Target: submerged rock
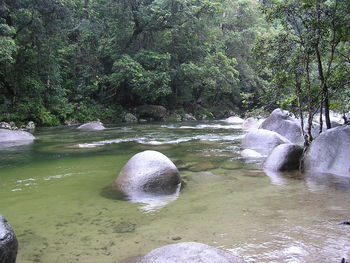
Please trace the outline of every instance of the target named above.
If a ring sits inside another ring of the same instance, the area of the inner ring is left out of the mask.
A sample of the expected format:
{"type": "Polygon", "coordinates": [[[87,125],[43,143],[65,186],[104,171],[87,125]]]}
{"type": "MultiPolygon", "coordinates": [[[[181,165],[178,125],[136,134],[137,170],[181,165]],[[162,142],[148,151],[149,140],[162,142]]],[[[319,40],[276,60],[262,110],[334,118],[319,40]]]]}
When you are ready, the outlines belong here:
{"type": "Polygon", "coordinates": [[[104,130],[105,128],[101,122],[99,121],[94,121],[92,122],[86,123],[79,126],[78,129],[82,130],[91,131],[100,130],[104,130]]]}
{"type": "Polygon", "coordinates": [[[250,131],[244,138],[242,142],[242,146],[253,150],[263,155],[268,155],[272,150],[272,149],[278,145],[285,143],[290,143],[290,141],[284,137],[277,133],[273,131],[262,129],[253,129],[255,130],[250,130],[250,131]]]}
{"type": "Polygon", "coordinates": [[[267,169],[275,171],[287,171],[298,170],[300,166],[300,162],[302,157],[303,152],[303,148],[300,146],[296,144],[281,144],[274,148],[273,150],[267,158],[264,165],[264,168],[267,169]]]}
{"type": "Polygon", "coordinates": [[[25,141],[32,141],[36,138],[30,133],[25,131],[12,130],[4,129],[0,129],[0,143],[2,142],[6,142],[25,141]]]}
{"type": "Polygon", "coordinates": [[[148,150],[137,154],[132,157],[121,170],[118,177],[113,183],[116,188],[128,195],[132,194],[135,192],[160,193],[175,193],[181,181],[178,170],[174,164],[168,157],[157,151],[148,150]]]}
{"type": "Polygon", "coordinates": [[[3,263],[15,263],[16,261],[17,254],[18,248],[18,242],[16,237],[15,234],[5,218],[1,215],[0,216],[0,262],[3,263]]]}
{"type": "Polygon", "coordinates": [[[303,142],[302,130],[301,129],[300,125],[292,118],[286,113],[289,113],[280,109],[275,109],[265,121],[261,124],[259,128],[273,131],[283,136],[293,143],[297,143],[299,144],[303,142]]]}
{"type": "Polygon", "coordinates": [[[184,242],[175,244],[167,245],[153,250],[140,259],[139,259],[138,263],[244,263],[244,261],[240,259],[228,252],[203,244],[195,242],[184,242]]]}
{"type": "Polygon", "coordinates": [[[331,173],[345,176],[350,177],[350,126],[346,125],[330,129],[322,133],[312,142],[310,147],[305,157],[304,164],[304,169],[308,171],[314,171],[322,173],[331,173]]]}

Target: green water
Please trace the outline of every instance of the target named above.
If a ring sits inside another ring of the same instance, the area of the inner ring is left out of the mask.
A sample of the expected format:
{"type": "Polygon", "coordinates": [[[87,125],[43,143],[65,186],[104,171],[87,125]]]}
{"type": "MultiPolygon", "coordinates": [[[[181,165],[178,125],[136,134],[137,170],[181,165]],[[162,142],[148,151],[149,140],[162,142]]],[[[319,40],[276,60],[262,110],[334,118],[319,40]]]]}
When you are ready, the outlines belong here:
{"type": "Polygon", "coordinates": [[[155,124],[113,126],[102,132],[84,132],[69,128],[42,129],[36,132],[37,139],[33,144],[0,149],[0,213],[6,217],[13,227],[20,244],[18,263],[40,262],[65,263],[69,262],[100,263],[120,262],[128,258],[144,254],[157,247],[178,242],[195,241],[228,250],[249,262],[340,262],[342,257],[350,257],[350,226],[338,224],[350,218],[350,182],[345,178],[315,179],[298,174],[267,175],[259,169],[259,162],[240,159],[240,141],[244,133],[235,126],[214,122],[213,123],[155,124]],[[177,199],[161,207],[115,199],[108,193],[108,187],[115,178],[122,167],[133,154],[150,149],[160,151],[173,160],[179,168],[186,185],[177,199]],[[157,141],[159,145],[148,145],[152,141],[157,141]],[[181,125],[190,126],[184,129],[181,125]]]}

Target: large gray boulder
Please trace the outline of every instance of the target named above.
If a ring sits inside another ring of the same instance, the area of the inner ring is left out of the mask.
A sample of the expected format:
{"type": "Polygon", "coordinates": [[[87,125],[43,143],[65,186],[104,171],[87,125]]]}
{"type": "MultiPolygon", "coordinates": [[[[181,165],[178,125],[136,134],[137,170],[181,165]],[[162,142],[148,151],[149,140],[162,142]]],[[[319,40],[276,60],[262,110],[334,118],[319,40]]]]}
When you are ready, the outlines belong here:
{"type": "Polygon", "coordinates": [[[135,116],[131,113],[126,113],[123,118],[123,121],[129,123],[137,122],[138,120],[136,116],[135,116]]]}
{"type": "Polygon", "coordinates": [[[136,108],[137,115],[142,119],[145,119],[159,121],[163,121],[167,111],[165,107],[158,105],[143,105],[136,108]]]}
{"type": "Polygon", "coordinates": [[[28,141],[32,141],[36,138],[30,133],[25,131],[12,130],[4,129],[0,129],[0,143],[3,142],[11,142],[24,141],[24,142],[28,141]]]}
{"type": "Polygon", "coordinates": [[[275,109],[265,121],[261,124],[259,128],[260,128],[273,131],[283,136],[289,140],[293,143],[301,144],[303,141],[302,131],[299,123],[295,120],[292,117],[288,116],[288,112],[280,109],[275,109]]]}
{"type": "Polygon", "coordinates": [[[135,155],[127,162],[120,172],[118,178],[113,182],[113,186],[127,195],[132,195],[136,192],[158,193],[163,194],[163,193],[168,194],[174,193],[178,188],[181,181],[180,178],[179,171],[171,160],[163,154],[156,151],[148,150],[143,152],[142,152],[135,155]]]}
{"type": "Polygon", "coordinates": [[[240,259],[228,252],[203,244],[195,242],[183,242],[164,246],[151,251],[139,260],[138,263],[244,263],[244,261],[240,259]]]}
{"type": "Polygon", "coordinates": [[[253,129],[255,130],[250,130],[243,139],[242,144],[243,147],[246,148],[251,149],[263,155],[268,155],[272,150],[272,149],[281,144],[286,143],[290,143],[290,141],[284,137],[277,133],[273,131],[262,129],[253,129]]]}
{"type": "Polygon", "coordinates": [[[104,130],[105,128],[101,122],[99,121],[95,121],[87,123],[86,123],[79,126],[78,129],[87,131],[91,131],[104,130]]]}
{"type": "Polygon", "coordinates": [[[307,171],[313,171],[323,173],[331,173],[345,176],[350,177],[350,126],[346,125],[330,129],[320,134],[311,144],[309,149],[306,154],[304,162],[304,169],[307,171]]]}
{"type": "Polygon", "coordinates": [[[281,144],[276,147],[275,147],[267,158],[264,164],[264,168],[267,169],[275,171],[287,171],[298,170],[300,166],[300,162],[302,157],[303,152],[303,148],[300,146],[296,144],[281,144]]]}
{"type": "Polygon", "coordinates": [[[16,238],[15,234],[5,218],[1,215],[0,216],[0,262],[3,263],[15,263],[16,261],[17,254],[18,248],[18,242],[16,238]]]}

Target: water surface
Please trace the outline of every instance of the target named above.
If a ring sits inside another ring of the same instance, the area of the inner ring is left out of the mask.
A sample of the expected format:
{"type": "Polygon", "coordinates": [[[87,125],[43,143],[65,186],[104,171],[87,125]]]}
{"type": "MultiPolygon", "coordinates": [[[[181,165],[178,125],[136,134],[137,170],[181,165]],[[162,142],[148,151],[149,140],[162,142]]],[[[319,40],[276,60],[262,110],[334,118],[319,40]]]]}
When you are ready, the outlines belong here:
{"type": "Polygon", "coordinates": [[[240,142],[244,133],[238,126],[216,122],[201,123],[143,124],[111,126],[106,131],[86,132],[67,127],[38,130],[35,135],[38,139],[32,144],[13,147],[1,147],[0,152],[0,213],[6,216],[16,232],[20,245],[18,263],[40,262],[57,263],[75,262],[94,263],[105,263],[120,262],[127,258],[144,254],[157,247],[178,242],[196,241],[227,250],[249,262],[340,262],[343,257],[350,258],[350,226],[338,224],[350,219],[350,183],[347,178],[327,176],[305,175],[294,173],[285,174],[267,173],[261,170],[259,160],[245,160],[240,157],[240,142]],[[151,205],[116,199],[108,193],[108,187],[129,158],[138,152],[150,149],[160,151],[173,160],[179,168],[186,185],[179,195],[167,204],[151,205]]]}

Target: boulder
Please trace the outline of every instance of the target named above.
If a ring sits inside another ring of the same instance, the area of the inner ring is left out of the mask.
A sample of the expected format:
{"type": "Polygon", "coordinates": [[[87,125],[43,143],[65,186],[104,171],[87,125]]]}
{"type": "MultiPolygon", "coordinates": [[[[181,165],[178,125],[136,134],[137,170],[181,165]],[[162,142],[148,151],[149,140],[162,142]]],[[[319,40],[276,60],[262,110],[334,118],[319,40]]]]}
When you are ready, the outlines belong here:
{"type": "Polygon", "coordinates": [[[30,133],[25,131],[12,130],[4,129],[0,129],[0,142],[5,142],[24,141],[32,141],[36,138],[30,133]]]}
{"type": "Polygon", "coordinates": [[[113,186],[127,195],[131,195],[136,192],[141,192],[167,194],[174,193],[178,188],[181,181],[178,170],[172,161],[167,157],[158,151],[147,150],[133,156],[125,165],[120,172],[118,178],[113,182],[113,186]]]}
{"type": "Polygon", "coordinates": [[[153,250],[140,259],[139,259],[138,263],[202,263],[244,263],[244,261],[240,259],[228,252],[203,244],[195,242],[184,242],[175,244],[167,245],[153,250]]]}
{"type": "Polygon", "coordinates": [[[34,122],[33,121],[29,121],[25,127],[26,130],[34,130],[35,128],[36,127],[34,122]]]}
{"type": "Polygon", "coordinates": [[[18,242],[16,238],[15,234],[5,218],[4,217],[0,215],[0,262],[7,263],[15,263],[16,261],[17,254],[18,248],[18,242]]]}
{"type": "Polygon", "coordinates": [[[290,143],[290,141],[284,137],[277,133],[273,131],[262,129],[253,129],[255,130],[250,130],[250,132],[243,138],[242,145],[243,147],[251,149],[263,155],[268,155],[272,150],[272,149],[281,144],[286,143],[290,143]]]}
{"type": "Polygon", "coordinates": [[[78,129],[82,130],[89,131],[104,130],[105,128],[101,122],[99,121],[95,121],[87,123],[86,123],[79,126],[78,129]]]}
{"type": "Polygon", "coordinates": [[[123,118],[123,121],[129,123],[137,122],[138,121],[137,117],[130,113],[126,113],[123,118]]]}
{"type": "Polygon", "coordinates": [[[303,152],[303,148],[300,146],[296,144],[281,144],[276,147],[275,147],[267,158],[264,164],[264,168],[267,169],[275,171],[287,171],[298,170],[300,167],[300,163],[302,156],[303,152]]]}
{"type": "Polygon", "coordinates": [[[350,177],[350,126],[346,125],[330,129],[320,134],[311,144],[309,149],[306,154],[304,162],[304,168],[307,172],[308,170],[323,173],[329,173],[341,175],[345,176],[350,177]]]}
{"type": "Polygon", "coordinates": [[[193,115],[189,114],[185,113],[187,114],[183,114],[181,115],[182,121],[195,121],[197,120],[193,115]]]}
{"type": "Polygon", "coordinates": [[[223,121],[234,124],[241,124],[245,121],[241,118],[236,116],[231,116],[227,118],[223,121]]]}
{"type": "Polygon", "coordinates": [[[139,117],[140,118],[145,119],[158,121],[162,121],[166,115],[167,110],[166,109],[165,107],[158,105],[143,105],[136,108],[136,111],[139,117]]]}
{"type": "Polygon", "coordinates": [[[245,130],[251,129],[255,129],[259,128],[260,125],[259,120],[253,117],[250,117],[245,120],[244,121],[242,125],[242,129],[247,129],[245,130]]]}
{"type": "Polygon", "coordinates": [[[300,126],[293,118],[289,116],[287,111],[284,111],[280,109],[275,109],[265,121],[261,124],[259,128],[260,128],[273,131],[283,136],[289,140],[293,143],[301,144],[304,140],[303,141],[302,131],[300,126]]]}
{"type": "Polygon", "coordinates": [[[241,151],[241,156],[245,158],[259,158],[263,157],[263,155],[251,149],[245,149],[241,151]]]}

